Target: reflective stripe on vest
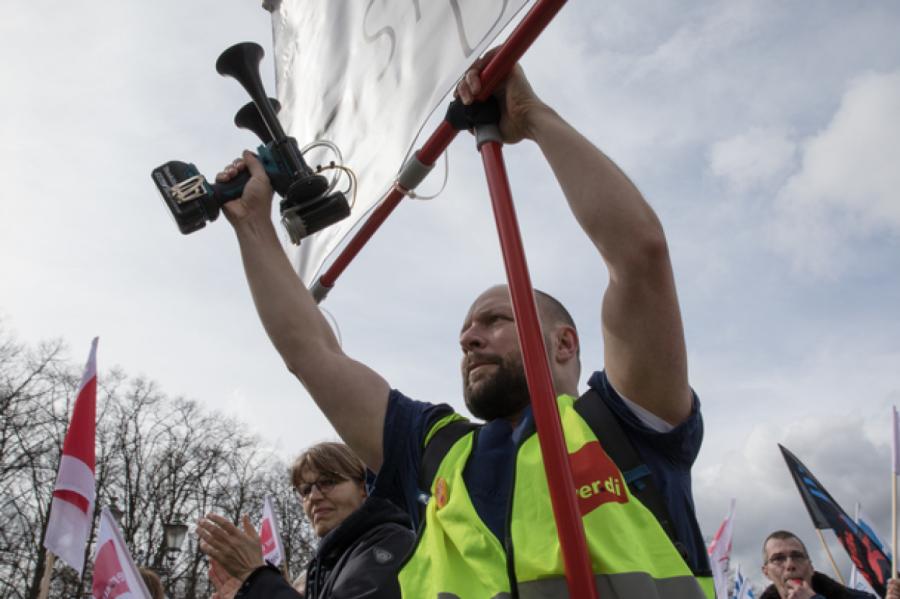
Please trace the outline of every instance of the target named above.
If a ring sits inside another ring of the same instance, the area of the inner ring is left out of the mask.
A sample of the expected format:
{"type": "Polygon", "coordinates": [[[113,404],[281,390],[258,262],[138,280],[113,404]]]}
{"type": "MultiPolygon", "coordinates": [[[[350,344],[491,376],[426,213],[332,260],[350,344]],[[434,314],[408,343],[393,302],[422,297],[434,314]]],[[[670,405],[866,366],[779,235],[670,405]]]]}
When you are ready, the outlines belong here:
{"type": "MultiPolygon", "coordinates": [[[[599,597],[603,599],[668,599],[675,597],[691,597],[696,595],[697,583],[693,577],[688,576],[665,579],[654,579],[645,573],[637,572],[615,574],[596,575],[595,580],[599,597]]],[[[569,597],[566,581],[563,577],[518,583],[519,599],[565,599],[569,597]]]]}
{"type": "Polygon", "coordinates": [[[697,579],[707,598],[708,599],[717,599],[716,596],[714,580],[711,576],[697,576],[697,579]]]}
{"type": "MultiPolygon", "coordinates": [[[[567,597],[563,564],[537,435],[532,435],[518,448],[509,530],[512,545],[513,565],[498,540],[478,516],[466,490],[462,475],[473,448],[474,431],[457,440],[441,463],[431,487],[431,496],[415,551],[399,574],[404,599],[430,599],[438,597],[469,599],[503,597],[516,582],[520,597],[567,597]]],[[[631,495],[619,470],[606,455],[592,431],[574,409],[574,399],[564,395],[557,399],[575,484],[574,490],[584,523],[592,564],[604,599],[664,598],[669,599],[706,599],[704,592],[652,513],[631,495]]]]}

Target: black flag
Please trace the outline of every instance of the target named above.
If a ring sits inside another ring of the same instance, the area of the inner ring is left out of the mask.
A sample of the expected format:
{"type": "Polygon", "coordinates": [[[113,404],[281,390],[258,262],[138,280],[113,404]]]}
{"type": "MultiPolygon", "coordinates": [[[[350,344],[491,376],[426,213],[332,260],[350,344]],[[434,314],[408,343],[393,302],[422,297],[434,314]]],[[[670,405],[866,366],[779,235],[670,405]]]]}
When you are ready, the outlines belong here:
{"type": "Polygon", "coordinates": [[[887,582],[891,575],[890,563],[876,540],[854,522],[824,488],[805,466],[789,450],[778,444],[815,527],[819,529],[832,529],[847,552],[856,567],[880,597],[885,597],[887,582]]]}

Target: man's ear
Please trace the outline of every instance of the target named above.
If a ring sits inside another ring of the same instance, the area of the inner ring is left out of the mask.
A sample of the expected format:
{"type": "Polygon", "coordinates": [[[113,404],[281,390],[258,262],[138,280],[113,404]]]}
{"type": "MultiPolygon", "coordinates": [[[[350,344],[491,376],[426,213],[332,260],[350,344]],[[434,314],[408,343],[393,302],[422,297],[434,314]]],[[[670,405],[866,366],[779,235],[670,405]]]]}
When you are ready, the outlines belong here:
{"type": "Polygon", "coordinates": [[[558,363],[563,364],[578,358],[579,348],[579,341],[577,331],[572,327],[565,325],[560,325],[557,329],[554,336],[555,345],[554,352],[555,359],[558,363]]]}

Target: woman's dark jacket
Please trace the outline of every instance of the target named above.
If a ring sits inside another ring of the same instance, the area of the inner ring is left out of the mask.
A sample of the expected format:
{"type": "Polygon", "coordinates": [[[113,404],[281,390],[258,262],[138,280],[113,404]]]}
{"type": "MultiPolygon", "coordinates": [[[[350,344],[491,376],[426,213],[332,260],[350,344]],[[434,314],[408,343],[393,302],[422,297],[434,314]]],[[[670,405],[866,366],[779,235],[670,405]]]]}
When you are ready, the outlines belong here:
{"type": "Polygon", "coordinates": [[[300,595],[274,567],[257,568],[244,582],[235,599],[299,599],[396,599],[401,596],[396,574],[415,541],[415,533],[411,530],[408,516],[387,500],[370,496],[360,508],[321,540],[315,556],[307,568],[306,595],[300,595]]]}

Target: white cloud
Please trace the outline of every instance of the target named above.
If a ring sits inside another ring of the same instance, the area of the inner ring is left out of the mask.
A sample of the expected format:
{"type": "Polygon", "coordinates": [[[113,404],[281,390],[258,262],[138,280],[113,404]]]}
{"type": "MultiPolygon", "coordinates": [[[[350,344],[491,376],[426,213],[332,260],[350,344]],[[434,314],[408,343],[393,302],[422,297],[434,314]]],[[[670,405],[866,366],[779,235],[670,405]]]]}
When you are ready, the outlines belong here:
{"type": "Polygon", "coordinates": [[[716,7],[710,7],[690,18],[665,41],[658,46],[653,53],[643,59],[635,73],[636,76],[645,77],[654,72],[662,72],[668,76],[677,73],[694,71],[698,64],[709,63],[718,60],[722,52],[732,49],[757,33],[757,26],[768,17],[768,11],[761,8],[758,2],[744,2],[727,3],[716,7]]]}
{"type": "Polygon", "coordinates": [[[736,191],[743,192],[765,187],[783,175],[790,169],[796,150],[796,145],[785,132],[777,129],[753,128],[746,132],[715,143],[711,149],[709,159],[711,171],[717,176],[725,179],[736,191]]]}
{"type": "Polygon", "coordinates": [[[826,128],[803,144],[801,168],[788,181],[776,198],[772,235],[775,246],[790,256],[798,268],[821,275],[843,266],[838,260],[852,244],[882,233],[900,234],[900,136],[900,70],[885,74],[867,74],[853,81],[844,95],[839,108],[826,128]]]}

